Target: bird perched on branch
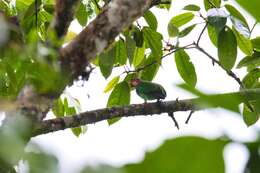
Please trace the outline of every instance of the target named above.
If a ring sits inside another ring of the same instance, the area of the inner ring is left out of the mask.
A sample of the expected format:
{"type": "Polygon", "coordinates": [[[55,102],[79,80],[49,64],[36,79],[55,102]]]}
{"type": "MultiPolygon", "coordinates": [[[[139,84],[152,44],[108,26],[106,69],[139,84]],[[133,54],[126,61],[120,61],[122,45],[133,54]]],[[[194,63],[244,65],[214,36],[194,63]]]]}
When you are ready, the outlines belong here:
{"type": "Polygon", "coordinates": [[[131,86],[135,88],[138,95],[145,100],[145,103],[148,100],[157,100],[159,102],[160,99],[164,99],[166,96],[166,92],[164,88],[159,84],[147,81],[142,80],[138,78],[135,78],[130,81],[131,86]]]}

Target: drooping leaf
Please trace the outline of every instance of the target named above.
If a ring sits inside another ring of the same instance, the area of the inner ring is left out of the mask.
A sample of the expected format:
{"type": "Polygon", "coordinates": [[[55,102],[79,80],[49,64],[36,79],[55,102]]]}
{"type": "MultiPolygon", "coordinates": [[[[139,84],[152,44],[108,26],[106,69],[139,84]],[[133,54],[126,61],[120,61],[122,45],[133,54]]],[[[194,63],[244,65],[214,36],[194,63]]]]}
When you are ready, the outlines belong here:
{"type": "Polygon", "coordinates": [[[81,2],[77,10],[75,15],[76,17],[76,18],[81,26],[85,26],[87,24],[88,18],[88,13],[86,9],[86,6],[81,2]]]}
{"type": "Polygon", "coordinates": [[[197,80],[197,78],[194,66],[190,60],[190,58],[188,54],[183,50],[180,50],[175,53],[175,60],[177,68],[178,71],[184,81],[191,86],[195,87],[197,80]]]}
{"type": "Polygon", "coordinates": [[[151,50],[153,55],[156,56],[157,56],[161,57],[162,53],[162,40],[163,38],[161,34],[147,27],[144,27],[143,30],[145,43],[151,50]]]}
{"type": "Polygon", "coordinates": [[[217,29],[218,31],[222,30],[225,26],[227,21],[227,16],[228,16],[223,9],[216,8],[212,8],[208,10],[207,15],[207,19],[210,25],[211,25],[217,29]]]}
{"type": "Polygon", "coordinates": [[[113,78],[107,85],[104,90],[105,93],[110,91],[110,90],[114,88],[114,87],[118,82],[120,78],[120,76],[117,76],[113,78]]]}
{"type": "Polygon", "coordinates": [[[141,32],[138,28],[134,28],[136,29],[133,31],[133,37],[135,41],[137,47],[142,47],[143,46],[144,38],[142,30],[141,32]]]}
{"type": "Polygon", "coordinates": [[[144,17],[146,21],[150,28],[156,31],[157,29],[158,23],[155,15],[149,10],[144,13],[144,17]]]}
{"type": "Polygon", "coordinates": [[[111,49],[104,52],[99,55],[99,64],[102,75],[106,78],[108,78],[110,75],[112,71],[115,59],[115,47],[111,48],[111,49]]]}
{"type": "MultiPolygon", "coordinates": [[[[125,81],[118,83],[114,88],[110,95],[107,103],[107,107],[120,106],[124,106],[129,104],[130,102],[130,89],[129,84],[125,81]]],[[[108,122],[110,125],[118,121],[120,119],[116,118],[113,118],[115,119],[108,120],[108,122]]]]}
{"type": "Polygon", "coordinates": [[[134,67],[138,67],[145,57],[145,45],[144,43],[142,47],[136,47],[134,54],[133,61],[133,63],[134,67]]]}
{"type": "Polygon", "coordinates": [[[204,6],[206,10],[206,11],[212,8],[219,8],[221,4],[221,0],[204,0],[204,6]]]}
{"type": "Polygon", "coordinates": [[[126,64],[127,58],[127,53],[126,46],[123,40],[120,39],[120,40],[116,42],[115,47],[115,60],[114,64],[115,64],[119,63],[117,64],[122,65],[126,64]]]}
{"type": "Polygon", "coordinates": [[[246,38],[245,36],[241,34],[234,28],[233,29],[233,33],[235,34],[237,41],[238,46],[242,52],[249,56],[253,54],[253,47],[251,42],[250,39],[246,38]]]}
{"type": "Polygon", "coordinates": [[[189,4],[191,5],[186,5],[183,9],[183,10],[192,11],[200,11],[200,7],[194,4],[189,4]]]}
{"type": "Polygon", "coordinates": [[[135,42],[130,36],[126,36],[126,44],[127,54],[130,65],[132,64],[134,53],[136,46],[135,42]]]}
{"type": "Polygon", "coordinates": [[[230,28],[226,27],[220,31],[218,38],[218,55],[220,63],[227,69],[232,69],[236,61],[237,55],[237,43],[236,38],[233,32],[230,28]]]}

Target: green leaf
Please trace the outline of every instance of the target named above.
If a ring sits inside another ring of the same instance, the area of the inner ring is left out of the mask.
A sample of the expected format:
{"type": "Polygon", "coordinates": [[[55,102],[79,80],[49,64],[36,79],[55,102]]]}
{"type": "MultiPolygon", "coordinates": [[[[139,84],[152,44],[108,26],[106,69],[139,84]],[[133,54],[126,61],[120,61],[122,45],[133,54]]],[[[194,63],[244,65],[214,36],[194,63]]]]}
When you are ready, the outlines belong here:
{"type": "Polygon", "coordinates": [[[158,23],[155,15],[149,10],[145,12],[143,17],[144,17],[146,21],[150,28],[156,31],[157,29],[158,23]]]}
{"type": "Polygon", "coordinates": [[[200,7],[194,4],[189,4],[191,5],[186,5],[183,9],[183,10],[192,11],[200,11],[200,7]]]}
{"type": "Polygon", "coordinates": [[[210,39],[210,40],[213,44],[213,45],[217,47],[217,41],[219,32],[214,26],[208,25],[207,27],[208,35],[210,39]]]}
{"type": "Polygon", "coordinates": [[[142,70],[141,76],[140,78],[144,80],[150,81],[154,80],[153,79],[156,75],[159,69],[160,65],[161,62],[160,57],[153,56],[152,54],[150,55],[149,55],[145,62],[143,66],[146,67],[143,71],[142,70]]]}
{"type": "Polygon", "coordinates": [[[230,28],[226,27],[220,31],[218,38],[218,55],[220,63],[224,66],[223,67],[229,70],[233,67],[236,61],[237,55],[237,43],[236,38],[233,32],[230,28]]]}
{"type": "Polygon", "coordinates": [[[58,159],[55,157],[51,155],[43,153],[37,153],[29,152],[31,153],[26,153],[24,157],[28,163],[29,171],[29,173],[47,173],[45,172],[51,173],[55,173],[59,172],[58,165],[58,159]]]}
{"type": "Polygon", "coordinates": [[[223,150],[228,141],[219,140],[221,139],[210,140],[198,137],[179,137],[174,139],[165,141],[159,148],[152,152],[146,153],[144,160],[140,163],[126,165],[125,171],[128,173],[160,173],[158,172],[167,173],[221,173],[225,173],[225,164],[223,154],[223,150]],[[187,167],[187,162],[189,164],[187,167]]]}
{"type": "Polygon", "coordinates": [[[242,83],[244,84],[245,88],[257,88],[255,87],[259,85],[259,81],[258,81],[260,77],[260,69],[257,68],[251,71],[243,78],[242,83]]]}
{"type": "Polygon", "coordinates": [[[242,23],[243,21],[244,26],[245,25],[248,29],[249,27],[246,20],[242,14],[233,6],[229,4],[226,4],[225,7],[232,17],[239,19],[242,23]]]}
{"type": "Polygon", "coordinates": [[[52,111],[56,117],[64,117],[65,113],[65,112],[62,100],[60,97],[59,99],[57,99],[53,102],[52,111]]]}
{"type": "Polygon", "coordinates": [[[207,13],[207,17],[208,23],[214,27],[219,31],[220,31],[225,27],[227,20],[227,16],[228,16],[223,9],[213,8],[211,9],[209,9],[207,13]]]}
{"type": "Polygon", "coordinates": [[[155,31],[150,28],[146,27],[143,28],[144,38],[145,42],[147,46],[151,49],[152,53],[154,56],[158,56],[161,57],[162,55],[162,40],[163,38],[161,34],[155,31]]]}
{"type": "Polygon", "coordinates": [[[115,85],[119,82],[120,78],[120,76],[117,76],[113,78],[107,85],[104,90],[104,93],[106,93],[110,91],[110,90],[114,88],[115,85]]]}
{"type": "Polygon", "coordinates": [[[206,10],[206,11],[212,8],[219,8],[221,4],[221,0],[204,0],[204,6],[206,10]]]}
{"type": "Polygon", "coordinates": [[[135,42],[130,36],[126,36],[126,44],[127,54],[130,65],[132,64],[134,54],[136,46],[135,42]]]}
{"type": "MultiPolygon", "coordinates": [[[[125,81],[122,82],[117,84],[113,90],[110,95],[107,103],[107,107],[119,106],[123,106],[131,104],[130,103],[130,88],[129,84],[125,81]]],[[[110,125],[114,123],[120,119],[117,118],[115,119],[109,120],[108,122],[110,125]]]]}
{"type": "Polygon", "coordinates": [[[79,6],[77,11],[76,12],[75,17],[76,15],[76,18],[81,26],[85,26],[87,24],[88,18],[88,13],[84,4],[81,2],[79,6]]]}
{"type": "Polygon", "coordinates": [[[33,0],[16,0],[16,7],[19,12],[23,12],[35,1],[33,0]]]}
{"type": "Polygon", "coordinates": [[[141,47],[136,47],[134,54],[133,63],[134,67],[137,67],[142,62],[145,57],[145,44],[143,44],[143,47],[139,48],[141,47]]]}
{"type": "Polygon", "coordinates": [[[260,66],[260,56],[255,56],[257,57],[251,56],[247,56],[244,58],[238,63],[237,68],[248,67],[253,66],[253,68],[258,67],[256,66],[260,66]]]}
{"type": "MultiPolygon", "coordinates": [[[[244,105],[243,110],[243,118],[244,122],[248,125],[246,126],[250,126],[254,124],[258,121],[259,117],[260,114],[255,111],[253,113],[244,103],[243,107],[244,105]]],[[[255,104],[252,104],[252,102],[250,102],[250,105],[254,107],[252,108],[256,108],[260,106],[260,102],[258,101],[259,102],[255,102],[255,104]]]]}
{"type": "Polygon", "coordinates": [[[99,64],[102,75],[106,78],[108,78],[110,75],[112,71],[115,59],[115,47],[111,48],[111,49],[104,52],[99,55],[99,64]]]}
{"type": "Polygon", "coordinates": [[[168,29],[168,34],[170,37],[174,37],[178,35],[179,34],[179,30],[176,26],[172,25],[168,25],[167,31],[168,29]]]}
{"type": "Polygon", "coordinates": [[[80,127],[74,127],[76,128],[71,128],[71,130],[76,137],[79,137],[82,132],[82,128],[80,127]]]}
{"type": "Polygon", "coordinates": [[[258,0],[250,0],[250,2],[243,0],[237,0],[235,1],[239,4],[253,16],[258,21],[260,21],[260,12],[259,14],[260,1],[258,0]]]}
{"type": "Polygon", "coordinates": [[[137,47],[142,47],[143,45],[144,39],[143,32],[141,31],[137,28],[136,27],[133,33],[133,37],[135,41],[137,47]]]}
{"type": "Polygon", "coordinates": [[[116,42],[115,47],[115,60],[114,64],[115,64],[119,63],[117,64],[122,65],[126,64],[127,58],[127,53],[126,46],[123,40],[120,39],[120,40],[116,42]]]}
{"type": "Polygon", "coordinates": [[[194,24],[182,30],[178,35],[179,39],[180,38],[187,36],[196,26],[196,24],[194,24]]]}
{"type": "Polygon", "coordinates": [[[190,60],[190,58],[188,54],[183,50],[180,50],[175,53],[175,60],[177,68],[178,71],[184,81],[191,86],[195,87],[197,80],[197,78],[194,66],[190,60]]]}
{"type": "Polygon", "coordinates": [[[257,37],[251,40],[253,46],[256,50],[260,51],[260,37],[257,37]]]}
{"type": "Polygon", "coordinates": [[[185,12],[187,13],[183,13],[176,16],[172,18],[168,24],[168,26],[169,28],[169,25],[173,25],[178,28],[184,25],[189,22],[194,18],[194,14],[190,12],[185,12]]]}
{"type": "Polygon", "coordinates": [[[241,34],[234,28],[233,27],[233,32],[235,35],[237,40],[238,46],[242,52],[249,56],[253,54],[253,47],[251,42],[250,39],[246,38],[245,36],[241,34]]]}

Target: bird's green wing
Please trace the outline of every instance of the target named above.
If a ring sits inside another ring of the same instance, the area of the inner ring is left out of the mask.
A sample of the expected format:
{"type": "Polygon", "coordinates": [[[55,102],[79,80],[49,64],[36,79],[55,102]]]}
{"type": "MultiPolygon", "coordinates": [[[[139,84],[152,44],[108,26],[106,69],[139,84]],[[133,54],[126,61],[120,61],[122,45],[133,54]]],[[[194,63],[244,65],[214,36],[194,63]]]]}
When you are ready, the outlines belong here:
{"type": "Polygon", "coordinates": [[[154,83],[146,81],[142,81],[138,86],[136,92],[137,90],[137,94],[141,97],[146,100],[163,99],[166,97],[166,92],[163,87],[159,84],[154,83]]]}

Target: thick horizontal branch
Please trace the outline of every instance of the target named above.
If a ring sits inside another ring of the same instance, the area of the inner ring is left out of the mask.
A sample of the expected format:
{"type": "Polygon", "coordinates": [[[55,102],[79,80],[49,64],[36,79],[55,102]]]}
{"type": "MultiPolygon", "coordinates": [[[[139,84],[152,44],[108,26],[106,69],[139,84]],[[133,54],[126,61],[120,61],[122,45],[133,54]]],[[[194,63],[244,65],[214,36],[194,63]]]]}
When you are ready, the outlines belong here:
{"type": "MultiPolygon", "coordinates": [[[[78,114],[73,116],[46,120],[36,125],[35,131],[34,132],[34,136],[48,133],[66,129],[68,128],[77,127],[98,122],[104,120],[123,117],[160,114],[165,113],[169,113],[181,111],[196,110],[205,109],[220,106],[217,104],[211,104],[207,103],[209,99],[214,100],[220,100],[232,98],[232,100],[235,100],[234,104],[238,104],[247,101],[258,100],[260,97],[260,89],[252,89],[248,90],[245,90],[238,92],[222,94],[218,94],[206,96],[199,98],[184,100],[178,100],[161,102],[138,104],[134,104],[127,106],[116,107],[100,109],[86,112],[78,114]]],[[[227,101],[227,103],[231,101],[227,101]]]]}
{"type": "Polygon", "coordinates": [[[114,0],[108,4],[96,18],[93,22],[92,22],[80,33],[66,46],[60,50],[60,57],[62,68],[66,70],[71,79],[75,79],[79,76],[85,71],[85,67],[87,66],[89,61],[94,58],[112,43],[116,37],[123,29],[127,27],[135,20],[139,17],[143,15],[144,11],[150,7],[152,0],[114,0]]]}

